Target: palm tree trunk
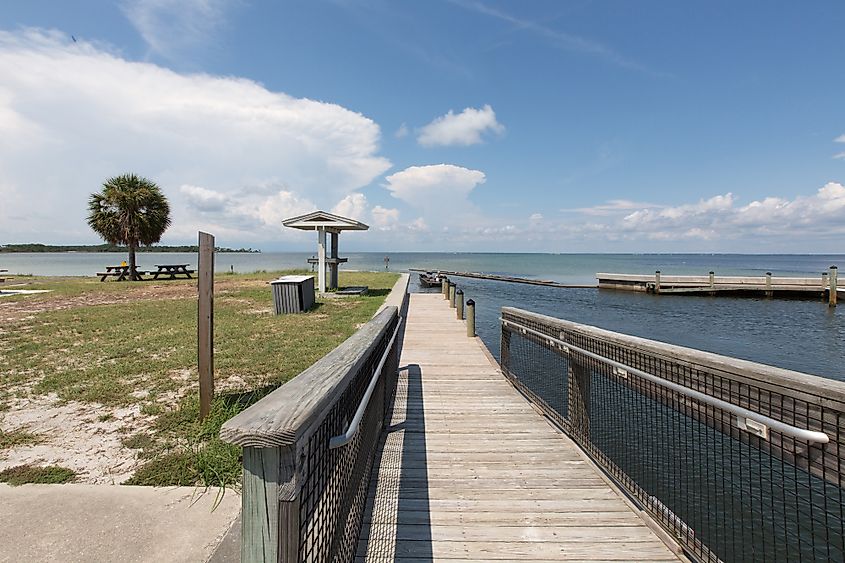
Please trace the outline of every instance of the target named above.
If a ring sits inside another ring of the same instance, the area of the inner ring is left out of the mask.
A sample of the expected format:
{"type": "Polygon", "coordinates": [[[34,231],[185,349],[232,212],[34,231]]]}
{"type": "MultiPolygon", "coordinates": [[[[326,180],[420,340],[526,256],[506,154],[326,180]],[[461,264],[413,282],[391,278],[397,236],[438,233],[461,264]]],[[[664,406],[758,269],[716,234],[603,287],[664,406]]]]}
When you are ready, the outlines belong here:
{"type": "Polygon", "coordinates": [[[138,277],[136,274],[136,244],[134,240],[130,240],[128,245],[129,255],[129,281],[137,281],[138,277]]]}

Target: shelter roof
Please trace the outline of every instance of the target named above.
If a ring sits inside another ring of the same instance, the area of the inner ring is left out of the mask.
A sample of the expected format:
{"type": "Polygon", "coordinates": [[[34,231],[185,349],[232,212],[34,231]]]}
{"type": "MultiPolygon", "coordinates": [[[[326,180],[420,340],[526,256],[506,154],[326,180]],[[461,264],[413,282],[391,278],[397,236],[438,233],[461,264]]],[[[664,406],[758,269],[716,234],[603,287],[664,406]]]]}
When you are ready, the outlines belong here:
{"type": "Polygon", "coordinates": [[[287,219],[283,221],[283,226],[304,230],[315,230],[322,227],[330,231],[353,230],[368,230],[369,226],[353,219],[318,210],[307,214],[287,219]]]}

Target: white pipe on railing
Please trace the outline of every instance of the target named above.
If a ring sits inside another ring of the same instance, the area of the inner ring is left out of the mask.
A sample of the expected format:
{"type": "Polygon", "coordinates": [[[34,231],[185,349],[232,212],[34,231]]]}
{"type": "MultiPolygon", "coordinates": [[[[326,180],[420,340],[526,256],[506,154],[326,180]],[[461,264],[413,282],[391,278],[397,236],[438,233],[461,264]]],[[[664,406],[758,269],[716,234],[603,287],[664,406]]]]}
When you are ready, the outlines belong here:
{"type": "Polygon", "coordinates": [[[329,448],[333,449],[347,445],[356,435],[372,394],[373,393],[382,371],[387,358],[392,348],[402,322],[402,317],[398,317],[397,325],[383,354],[354,416],[352,421],[344,434],[330,438],[329,448]]]}
{"type": "MultiPolygon", "coordinates": [[[[714,397],[667,380],[660,377],[607,358],[545,334],[515,322],[500,318],[503,325],[509,325],[525,333],[530,333],[563,347],[574,351],[635,375],[669,389],[738,416],[744,425],[742,418],[757,422],[788,436],[805,441],[825,444],[830,441],[829,436],[823,432],[813,431],[796,427],[714,397]]],[[[746,428],[755,433],[756,429],[746,428]]]]}

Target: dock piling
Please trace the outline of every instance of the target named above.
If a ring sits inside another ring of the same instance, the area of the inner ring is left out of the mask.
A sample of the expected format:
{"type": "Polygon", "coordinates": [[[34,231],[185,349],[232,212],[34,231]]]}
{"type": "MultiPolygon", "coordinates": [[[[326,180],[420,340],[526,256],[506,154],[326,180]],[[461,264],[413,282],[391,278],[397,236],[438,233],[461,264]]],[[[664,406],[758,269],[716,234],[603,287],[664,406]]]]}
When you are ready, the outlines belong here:
{"type": "Polygon", "coordinates": [[[658,269],[655,273],[655,283],[654,292],[656,293],[660,293],[660,281],[661,273],[658,269]]]}
{"type": "Polygon", "coordinates": [[[709,275],[709,280],[710,288],[711,290],[715,290],[715,272],[710,270],[709,275]]]}
{"type": "Polygon", "coordinates": [[[448,297],[450,303],[450,307],[455,309],[455,294],[457,287],[454,282],[449,282],[448,297]]]}
{"type": "Polygon", "coordinates": [[[773,298],[772,283],[772,272],[766,272],[765,287],[766,287],[765,294],[767,298],[773,298]]]}
{"type": "Polygon", "coordinates": [[[441,290],[444,297],[444,299],[448,298],[448,291],[449,283],[448,278],[444,276],[441,280],[441,290]]]}
{"type": "Polygon", "coordinates": [[[464,295],[463,290],[457,288],[456,293],[456,316],[458,320],[463,320],[464,314],[464,295]]]}
{"type": "Polygon", "coordinates": [[[473,299],[469,299],[466,303],[466,320],[467,336],[472,338],[476,336],[475,329],[475,303],[473,299]]]}
{"type": "Polygon", "coordinates": [[[836,265],[831,265],[829,273],[829,306],[834,308],[837,304],[837,285],[838,269],[836,265]]]}

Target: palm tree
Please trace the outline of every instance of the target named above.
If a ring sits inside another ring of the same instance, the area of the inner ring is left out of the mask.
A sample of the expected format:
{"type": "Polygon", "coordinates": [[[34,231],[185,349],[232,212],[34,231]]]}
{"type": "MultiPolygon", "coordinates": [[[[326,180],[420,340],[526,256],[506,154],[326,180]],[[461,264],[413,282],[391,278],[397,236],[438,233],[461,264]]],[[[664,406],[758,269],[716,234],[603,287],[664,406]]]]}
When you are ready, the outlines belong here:
{"type": "Polygon", "coordinates": [[[88,225],[107,242],[111,244],[128,246],[130,275],[129,279],[134,280],[138,279],[135,272],[136,265],[135,254],[138,244],[149,245],[159,242],[163,233],[170,224],[170,210],[168,201],[157,185],[151,181],[133,174],[126,174],[111,178],[104,182],[102,192],[91,194],[88,202],[89,214],[87,219],[88,225]]]}

